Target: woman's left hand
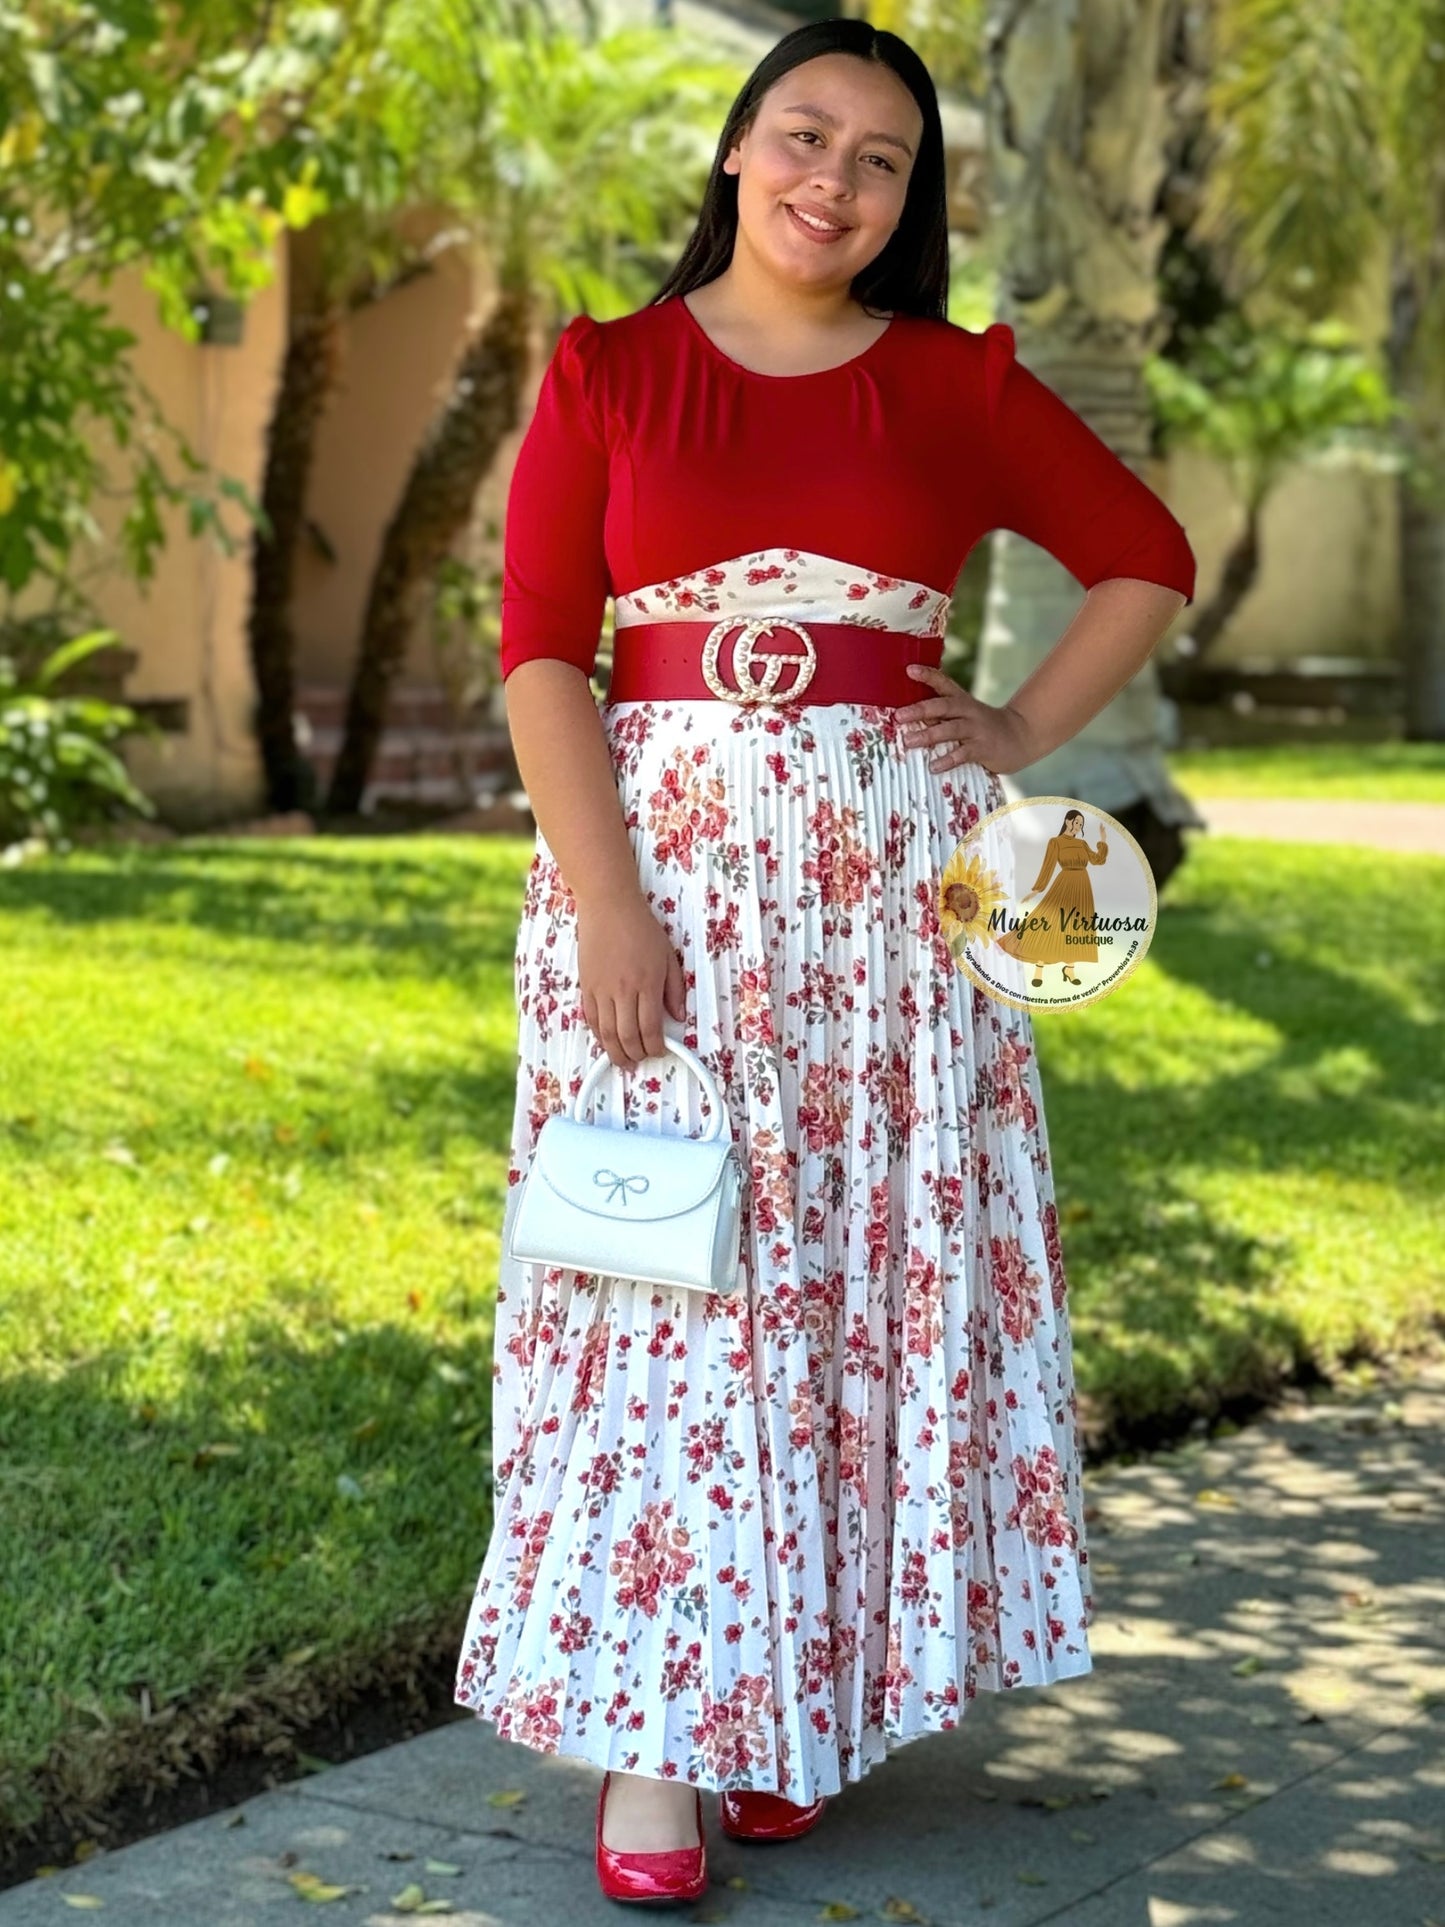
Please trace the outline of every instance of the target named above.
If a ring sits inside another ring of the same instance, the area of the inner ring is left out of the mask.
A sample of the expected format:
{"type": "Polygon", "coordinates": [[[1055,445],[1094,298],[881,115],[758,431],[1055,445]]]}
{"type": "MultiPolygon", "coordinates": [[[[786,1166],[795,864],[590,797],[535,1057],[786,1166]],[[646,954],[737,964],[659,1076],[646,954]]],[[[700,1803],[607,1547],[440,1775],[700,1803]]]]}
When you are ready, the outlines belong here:
{"type": "Polygon", "coordinates": [[[981,702],[939,668],[924,664],[912,664],[909,671],[920,684],[928,684],[940,693],[896,709],[894,713],[907,747],[941,746],[929,758],[929,767],[937,772],[974,761],[993,773],[1011,773],[1038,759],[1024,718],[1008,705],[998,707],[981,702]]]}

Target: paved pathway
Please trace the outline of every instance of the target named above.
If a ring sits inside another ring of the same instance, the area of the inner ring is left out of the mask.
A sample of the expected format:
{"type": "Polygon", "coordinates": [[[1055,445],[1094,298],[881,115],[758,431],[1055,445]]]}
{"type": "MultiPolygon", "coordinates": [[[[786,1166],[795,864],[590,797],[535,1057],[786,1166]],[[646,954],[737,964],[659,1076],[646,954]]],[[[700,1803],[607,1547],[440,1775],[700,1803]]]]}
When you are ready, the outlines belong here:
{"type": "MultiPolygon", "coordinates": [[[[773,1847],[729,1842],[704,1796],[712,1888],[694,1907],[632,1911],[758,1927],[807,1927],[823,1918],[914,1922],[916,1927],[1217,1927],[1445,1927],[1445,1360],[1360,1397],[1288,1402],[1233,1437],[1086,1474],[1097,1608],[1089,1676],[970,1702],[958,1730],[917,1740],[840,1796],[805,1839],[773,1847]]],[[[0,1927],[38,1927],[76,1919],[66,1896],[95,1896],[108,1927],[238,1927],[298,1915],[297,1874],[351,1888],[321,1919],[393,1927],[416,1916],[390,1906],[410,1882],[449,1900],[463,1927],[585,1927],[626,1917],[596,1886],[592,1842],[599,1771],[504,1743],[469,1716],[432,1733],[0,1895],[0,1927]],[[515,1805],[487,1804],[502,1789],[522,1790],[515,1805]],[[428,1871],[429,1855],[459,1871],[428,1871]]]]}
{"type": "Polygon", "coordinates": [[[1359,844],[1395,851],[1445,856],[1445,804],[1280,798],[1204,798],[1190,798],[1209,828],[1189,835],[1225,834],[1297,841],[1359,844]]]}

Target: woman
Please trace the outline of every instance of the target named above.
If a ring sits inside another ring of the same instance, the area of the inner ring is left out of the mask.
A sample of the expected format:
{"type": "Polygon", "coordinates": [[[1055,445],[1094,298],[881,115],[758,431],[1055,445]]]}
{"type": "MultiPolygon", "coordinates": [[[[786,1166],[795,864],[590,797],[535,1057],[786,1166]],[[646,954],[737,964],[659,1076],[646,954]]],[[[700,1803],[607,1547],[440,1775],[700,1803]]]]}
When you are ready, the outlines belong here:
{"type": "Polygon", "coordinates": [[[1066,812],[1059,832],[1050,838],[1034,884],[1024,895],[1031,896],[1043,890],[1056,866],[1060,872],[1045,896],[1025,916],[1023,929],[1000,936],[998,946],[1020,960],[1033,963],[1032,988],[1042,987],[1044,964],[1058,961],[1064,981],[1082,988],[1073,966],[1079,960],[1098,962],[1098,946],[1092,935],[1095,904],[1087,866],[1107,862],[1107,841],[1101,824],[1097,849],[1090,846],[1085,838],[1083,812],[1073,808],[1066,812]]]}
{"type": "Polygon", "coordinates": [[[562,331],[517,460],[507,513],[501,656],[518,765],[539,825],[515,957],[520,1057],[510,1176],[513,1199],[545,1117],[569,1107],[600,1044],[613,1061],[591,1115],[638,1128],[697,1133],[708,1123],[699,1085],[663,1046],[668,1022],[715,1075],[747,1178],[742,1239],[746,1289],[723,1297],[504,1261],[497,1297],[493,1469],[497,1513],[460,1656],[456,1697],[510,1740],[601,1766],[596,1858],[603,1891],[620,1898],[691,1898],[706,1884],[700,1790],[718,1791],[725,1830],[744,1838],[788,1838],[902,1743],[958,1725],[974,1692],[1043,1684],[1088,1671],[1089,1591],[1065,1285],[1030,1017],[972,990],[940,936],[938,878],[969,826],[1004,800],[997,776],[1035,761],[1082,726],[1141,666],[1194,586],[1189,543],[1160,500],[1015,356],[1006,326],[978,334],[948,324],[944,146],[929,75],[904,42],[859,20],[802,25],[766,56],[728,114],[696,233],[653,303],[603,324],[579,315],[562,331]],[[1051,549],[1090,592],[1058,647],[1007,706],[982,705],[937,669],[953,583],[972,544],[1004,525],[1051,549]],[[615,603],[615,668],[601,712],[587,686],[608,594],[615,603]]]}

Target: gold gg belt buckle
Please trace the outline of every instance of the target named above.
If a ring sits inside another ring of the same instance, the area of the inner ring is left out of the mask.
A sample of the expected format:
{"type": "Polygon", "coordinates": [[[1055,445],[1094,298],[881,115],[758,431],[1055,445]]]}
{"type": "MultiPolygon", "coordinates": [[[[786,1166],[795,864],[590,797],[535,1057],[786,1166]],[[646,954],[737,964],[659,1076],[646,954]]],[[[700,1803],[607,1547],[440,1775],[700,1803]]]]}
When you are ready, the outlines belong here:
{"type": "Polygon", "coordinates": [[[710,690],[719,698],[747,705],[789,701],[799,696],[811,680],[817,663],[816,645],[805,626],[788,618],[741,620],[729,616],[713,625],[704,641],[700,670],[710,690]],[[780,629],[790,631],[802,640],[804,655],[754,648],[758,638],[780,629]],[[726,634],[736,627],[740,631],[732,649],[731,666],[737,684],[725,683],[718,670],[719,653],[726,634]],[[793,664],[797,670],[792,684],[779,692],[777,685],[783,664],[793,664]],[[766,665],[761,680],[751,674],[755,657],[766,665]]]}

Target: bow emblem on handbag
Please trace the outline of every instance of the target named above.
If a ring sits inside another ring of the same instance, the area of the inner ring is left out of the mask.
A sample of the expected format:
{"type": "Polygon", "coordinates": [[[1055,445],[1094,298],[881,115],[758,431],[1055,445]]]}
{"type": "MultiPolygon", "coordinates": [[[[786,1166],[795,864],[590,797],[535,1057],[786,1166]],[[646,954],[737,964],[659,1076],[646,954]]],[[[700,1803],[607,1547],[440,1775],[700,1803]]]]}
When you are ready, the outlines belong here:
{"type": "Polygon", "coordinates": [[[594,1182],[598,1184],[610,1184],[611,1188],[605,1201],[610,1204],[615,1201],[620,1190],[625,1204],[628,1190],[633,1189],[643,1193],[648,1188],[649,1180],[644,1174],[636,1174],[624,1177],[612,1170],[605,1168],[600,1168],[594,1172],[594,1182]]]}

